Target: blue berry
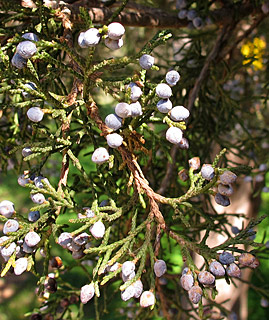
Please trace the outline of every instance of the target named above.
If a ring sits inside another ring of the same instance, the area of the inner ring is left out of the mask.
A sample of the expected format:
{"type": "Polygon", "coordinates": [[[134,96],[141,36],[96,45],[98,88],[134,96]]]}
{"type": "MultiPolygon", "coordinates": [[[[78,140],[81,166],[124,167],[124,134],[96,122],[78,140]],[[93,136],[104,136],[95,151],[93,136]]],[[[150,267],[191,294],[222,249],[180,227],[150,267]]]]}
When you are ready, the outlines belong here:
{"type": "Polygon", "coordinates": [[[37,35],[31,32],[27,33],[26,33],[22,35],[22,39],[23,37],[24,39],[36,42],[40,40],[39,39],[37,35]]]}
{"type": "Polygon", "coordinates": [[[154,64],[154,57],[151,56],[147,54],[145,54],[141,56],[139,60],[139,63],[142,68],[146,70],[151,69],[151,68],[154,64]]]}
{"type": "Polygon", "coordinates": [[[22,57],[22,56],[17,53],[16,52],[12,58],[11,62],[13,66],[19,69],[21,69],[25,67],[27,63],[27,60],[22,57]]]}
{"type": "Polygon", "coordinates": [[[231,253],[227,252],[224,251],[224,252],[219,255],[219,260],[222,264],[227,265],[233,263],[235,260],[234,256],[231,253]]]}
{"type": "Polygon", "coordinates": [[[186,7],[187,5],[187,1],[185,0],[177,0],[176,3],[176,9],[182,9],[186,7]]]}
{"type": "Polygon", "coordinates": [[[190,273],[186,273],[181,276],[180,281],[181,285],[184,290],[189,291],[194,284],[194,279],[192,274],[190,273]]]}
{"type": "Polygon", "coordinates": [[[221,263],[218,262],[218,261],[214,261],[210,263],[209,268],[210,271],[214,276],[221,277],[225,275],[225,270],[221,263]]]}
{"type": "Polygon", "coordinates": [[[27,41],[20,42],[17,47],[16,51],[19,55],[25,59],[28,59],[32,57],[37,51],[36,45],[31,41],[25,40],[27,41]]]}
{"type": "Polygon", "coordinates": [[[35,194],[31,194],[31,199],[34,203],[38,204],[42,204],[46,201],[45,196],[41,193],[37,193],[35,194]]]}
{"type": "Polygon", "coordinates": [[[178,145],[180,149],[189,149],[189,143],[187,139],[183,137],[179,144],[178,145]]]}
{"type": "Polygon", "coordinates": [[[185,19],[187,17],[188,11],[189,10],[183,9],[179,11],[178,14],[178,18],[181,19],[185,19]]]}
{"type": "Polygon", "coordinates": [[[27,112],[27,116],[29,119],[30,120],[34,122],[40,122],[43,118],[44,114],[41,108],[37,107],[31,107],[27,112]]]}
{"type": "Polygon", "coordinates": [[[227,185],[219,184],[218,187],[218,191],[221,195],[229,197],[230,196],[233,194],[233,189],[231,185],[227,185]]]}
{"type": "Polygon", "coordinates": [[[164,274],[166,273],[167,269],[167,268],[166,264],[164,260],[157,260],[154,264],[154,270],[156,277],[160,277],[164,274]]]}
{"type": "Polygon", "coordinates": [[[228,197],[226,196],[224,196],[219,193],[217,193],[214,198],[217,204],[218,204],[225,207],[230,205],[230,201],[228,197]]]}
{"type": "Polygon", "coordinates": [[[241,231],[240,230],[238,227],[234,226],[232,226],[231,229],[232,233],[236,235],[237,234],[241,231]]]}
{"type": "Polygon", "coordinates": [[[28,215],[28,220],[31,222],[36,222],[40,217],[40,212],[38,211],[30,211],[28,215]]]}
{"type": "Polygon", "coordinates": [[[198,286],[194,286],[188,291],[188,295],[191,302],[195,304],[199,303],[200,299],[201,301],[202,295],[202,289],[198,286]]]}
{"type": "Polygon", "coordinates": [[[241,276],[241,271],[239,267],[234,263],[232,263],[226,268],[226,272],[228,276],[233,277],[240,278],[241,276]]]}
{"type": "Polygon", "coordinates": [[[228,185],[234,183],[237,177],[237,175],[230,171],[226,171],[222,174],[221,174],[219,178],[221,183],[225,185],[228,185]]]}
{"type": "Polygon", "coordinates": [[[189,10],[187,14],[187,19],[192,21],[195,17],[196,19],[197,14],[195,10],[191,9],[193,10],[189,10]]]}
{"type": "Polygon", "coordinates": [[[198,279],[201,284],[206,285],[211,285],[215,283],[215,278],[210,272],[206,271],[201,271],[198,276],[198,279]]]}
{"type": "Polygon", "coordinates": [[[203,27],[203,20],[199,17],[195,17],[192,21],[193,24],[195,28],[199,29],[203,27]]]}

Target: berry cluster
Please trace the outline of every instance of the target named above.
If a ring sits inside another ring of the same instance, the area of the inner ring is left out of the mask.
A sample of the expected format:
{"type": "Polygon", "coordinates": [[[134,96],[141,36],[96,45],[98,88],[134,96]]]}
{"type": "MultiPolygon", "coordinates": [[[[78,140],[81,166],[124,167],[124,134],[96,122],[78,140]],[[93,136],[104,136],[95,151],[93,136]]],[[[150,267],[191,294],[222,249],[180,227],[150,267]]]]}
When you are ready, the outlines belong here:
{"type": "Polygon", "coordinates": [[[178,18],[181,19],[186,19],[189,21],[188,28],[192,29],[193,28],[199,29],[203,27],[204,26],[204,22],[202,18],[198,16],[198,14],[196,10],[189,8],[188,10],[188,4],[186,0],[177,0],[176,4],[176,8],[179,10],[178,14],[178,18]]]}
{"type": "Polygon", "coordinates": [[[123,40],[122,38],[125,32],[125,28],[121,24],[117,22],[113,22],[108,25],[109,26],[102,28],[104,29],[98,29],[93,27],[84,32],[81,32],[78,38],[78,44],[81,48],[85,48],[94,47],[99,44],[100,41],[102,37],[102,35],[105,35],[105,38],[104,43],[109,49],[114,50],[120,49],[123,45],[123,40]]]}
{"type": "Polygon", "coordinates": [[[216,278],[220,278],[225,276],[225,274],[230,277],[237,278],[241,278],[241,271],[239,265],[242,267],[248,267],[254,269],[259,266],[259,261],[256,257],[249,253],[243,253],[239,256],[235,258],[231,253],[225,251],[218,255],[218,261],[216,260],[211,262],[208,267],[209,271],[196,271],[195,269],[193,273],[190,268],[186,267],[183,271],[180,279],[181,285],[188,293],[189,298],[192,303],[197,304],[201,300],[203,293],[203,288],[214,288],[216,284],[215,283],[216,278]],[[236,258],[238,260],[238,264],[235,263],[236,258]]]}

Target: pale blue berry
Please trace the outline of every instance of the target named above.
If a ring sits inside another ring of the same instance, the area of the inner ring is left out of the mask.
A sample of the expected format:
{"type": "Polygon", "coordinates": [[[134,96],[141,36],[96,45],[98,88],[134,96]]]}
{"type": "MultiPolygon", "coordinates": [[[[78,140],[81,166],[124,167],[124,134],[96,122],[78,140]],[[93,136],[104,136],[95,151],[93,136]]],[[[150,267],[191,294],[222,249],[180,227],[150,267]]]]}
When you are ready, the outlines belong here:
{"type": "Polygon", "coordinates": [[[156,92],[157,96],[163,99],[167,99],[171,97],[172,93],[172,91],[170,87],[166,84],[164,83],[160,83],[162,84],[158,84],[156,88],[156,92]]]}
{"type": "Polygon", "coordinates": [[[134,117],[141,116],[143,114],[142,109],[142,107],[139,101],[135,102],[130,104],[131,110],[131,116],[134,117]]]}
{"type": "Polygon", "coordinates": [[[192,21],[197,15],[196,11],[192,9],[193,10],[189,10],[187,14],[187,19],[192,21]]]}
{"type": "Polygon", "coordinates": [[[31,194],[30,197],[31,195],[31,199],[34,203],[38,204],[42,204],[46,201],[45,196],[41,193],[37,193],[35,194],[31,194]]]}
{"type": "Polygon", "coordinates": [[[115,114],[110,114],[106,116],[105,120],[105,124],[110,128],[114,130],[119,130],[117,129],[121,128],[122,124],[122,118],[121,118],[115,114]]]}
{"type": "Polygon", "coordinates": [[[134,278],[136,274],[134,270],[131,274],[127,275],[127,276],[122,273],[122,279],[125,283],[126,282],[134,278]]]}
{"type": "Polygon", "coordinates": [[[141,96],[142,95],[142,91],[140,87],[134,83],[130,83],[127,87],[127,88],[131,88],[131,93],[130,97],[132,101],[132,102],[136,102],[141,96]]]}
{"type": "Polygon", "coordinates": [[[199,17],[195,17],[192,21],[193,24],[196,29],[199,29],[203,27],[203,20],[199,17]]]}
{"type": "Polygon", "coordinates": [[[190,114],[189,110],[183,106],[175,106],[175,107],[171,109],[170,114],[170,118],[174,121],[182,121],[188,118],[190,114]]]}
{"type": "Polygon", "coordinates": [[[228,185],[234,183],[237,178],[237,175],[230,171],[226,171],[222,174],[221,174],[219,178],[220,178],[220,182],[225,185],[228,185]]]}
{"type": "Polygon", "coordinates": [[[176,71],[174,70],[170,70],[172,71],[167,72],[166,77],[166,82],[171,86],[175,86],[176,84],[180,79],[180,74],[176,71]]]}
{"type": "Polygon", "coordinates": [[[98,29],[94,28],[89,28],[84,34],[84,41],[85,45],[89,47],[93,47],[97,45],[100,41],[101,38],[101,34],[100,34],[98,29]]]}
{"type": "Polygon", "coordinates": [[[225,270],[221,263],[218,262],[218,261],[214,261],[210,263],[209,268],[210,272],[214,275],[218,277],[221,277],[225,275],[225,270]]]}
{"type": "Polygon", "coordinates": [[[179,144],[182,139],[183,135],[182,130],[176,127],[170,127],[166,132],[166,138],[170,143],[175,144],[179,144]]]}
{"type": "Polygon", "coordinates": [[[91,285],[85,285],[81,288],[80,295],[80,299],[82,304],[86,304],[88,301],[92,299],[95,293],[95,291],[93,283],[89,284],[91,285]]]}
{"type": "Polygon", "coordinates": [[[135,290],[133,286],[128,286],[126,289],[121,292],[121,298],[123,301],[127,301],[133,297],[135,293],[135,290]]]}
{"type": "Polygon", "coordinates": [[[146,307],[153,306],[155,303],[155,298],[154,294],[150,291],[144,291],[140,297],[140,306],[144,308],[146,307]]]}
{"type": "Polygon", "coordinates": [[[78,40],[78,45],[82,48],[87,48],[88,46],[85,41],[85,37],[83,36],[85,36],[85,32],[81,32],[79,35],[78,40]]]}
{"type": "Polygon", "coordinates": [[[106,136],[106,138],[107,142],[109,146],[109,147],[113,148],[117,148],[122,145],[123,139],[120,135],[116,133],[113,133],[106,136]]]}
{"type": "Polygon", "coordinates": [[[62,232],[64,233],[61,233],[58,239],[58,244],[64,248],[67,248],[68,244],[70,244],[72,241],[72,236],[71,234],[67,232],[62,232]]]}
{"type": "Polygon", "coordinates": [[[124,35],[125,31],[125,29],[122,24],[121,24],[117,22],[113,22],[108,25],[108,30],[107,34],[110,39],[114,40],[118,40],[124,35]]]}
{"type": "Polygon", "coordinates": [[[188,11],[189,10],[183,9],[179,11],[178,14],[178,18],[181,19],[185,19],[187,16],[188,11]]]}
{"type": "Polygon", "coordinates": [[[151,56],[147,54],[145,54],[141,56],[139,60],[139,63],[142,68],[146,70],[151,69],[151,68],[154,64],[154,59],[155,61],[154,57],[151,56]]]}
{"type": "Polygon", "coordinates": [[[26,41],[28,40],[21,42],[17,45],[16,51],[19,55],[25,59],[28,59],[32,57],[37,51],[36,45],[31,41],[26,41]]]}
{"type": "Polygon", "coordinates": [[[164,113],[168,113],[172,108],[172,102],[168,99],[162,99],[160,100],[159,100],[157,104],[157,109],[160,111],[158,112],[164,113]]]}
{"type": "Polygon", "coordinates": [[[99,148],[97,148],[93,153],[91,158],[93,162],[99,165],[104,163],[109,160],[109,154],[107,150],[105,148],[101,147],[99,148]]]}
{"type": "Polygon", "coordinates": [[[206,285],[211,285],[215,283],[215,279],[214,275],[207,271],[201,271],[198,276],[198,279],[201,284],[206,285]]]}
{"type": "Polygon", "coordinates": [[[6,217],[6,218],[10,218],[15,212],[14,204],[10,201],[6,200],[2,200],[4,201],[0,202],[0,215],[2,215],[6,217]]]}
{"type": "Polygon", "coordinates": [[[231,185],[227,185],[219,184],[218,187],[218,191],[221,195],[229,197],[230,196],[233,194],[233,189],[231,185]]]}
{"type": "Polygon", "coordinates": [[[120,102],[122,103],[118,103],[115,108],[115,112],[118,116],[122,118],[126,118],[131,116],[131,109],[130,105],[124,102],[120,102]]]}
{"type": "Polygon", "coordinates": [[[27,60],[22,57],[22,56],[17,53],[16,52],[12,58],[11,62],[13,66],[19,69],[21,69],[25,67],[27,63],[27,60]]]}
{"type": "Polygon", "coordinates": [[[209,180],[209,181],[213,179],[215,175],[215,171],[211,164],[203,164],[202,168],[201,169],[201,174],[204,179],[209,180]]]}
{"type": "Polygon", "coordinates": [[[188,291],[188,295],[191,302],[195,304],[198,304],[202,297],[202,288],[201,290],[200,286],[194,286],[188,291]]]}
{"type": "Polygon", "coordinates": [[[228,276],[233,277],[240,278],[241,276],[241,271],[239,267],[234,263],[232,263],[226,268],[226,272],[228,276]]]}
{"type": "Polygon", "coordinates": [[[25,174],[23,174],[19,176],[17,182],[18,180],[18,184],[23,187],[25,187],[26,184],[30,183],[30,179],[28,178],[26,178],[25,174]]]}
{"type": "Polygon", "coordinates": [[[187,139],[183,137],[179,144],[178,145],[180,149],[189,149],[189,143],[187,139]]]}
{"type": "Polygon", "coordinates": [[[26,147],[22,149],[22,156],[25,157],[26,157],[32,154],[32,151],[30,147],[26,147]]]}
{"type": "Polygon", "coordinates": [[[157,260],[154,264],[154,272],[156,276],[156,277],[160,277],[166,273],[167,269],[167,268],[166,264],[164,260],[157,260]]]}
{"type": "Polygon", "coordinates": [[[123,39],[114,40],[109,38],[106,38],[104,41],[105,46],[112,50],[116,50],[120,49],[123,45],[123,39]]]}
{"type": "Polygon", "coordinates": [[[89,241],[89,237],[91,237],[85,232],[82,233],[74,237],[73,240],[77,245],[81,246],[85,244],[89,241]]]}
{"type": "MultiPolygon", "coordinates": [[[[24,85],[24,86],[31,90],[35,90],[37,89],[36,85],[32,82],[29,82],[24,85]]],[[[25,91],[23,91],[22,94],[25,98],[30,98],[31,96],[31,94],[25,91]]]]}
{"type": "Polygon", "coordinates": [[[15,232],[19,229],[19,225],[18,221],[17,221],[13,219],[9,219],[9,220],[5,222],[3,229],[3,233],[6,234],[10,233],[11,232],[15,232]]]}
{"type": "Polygon", "coordinates": [[[192,274],[190,273],[185,273],[187,274],[183,274],[180,279],[181,285],[184,290],[189,291],[194,284],[194,279],[192,274]]]}
{"type": "Polygon", "coordinates": [[[15,262],[14,271],[15,275],[20,275],[27,270],[28,263],[28,259],[26,257],[22,257],[18,259],[15,262]]]}
{"type": "Polygon", "coordinates": [[[32,247],[34,247],[39,243],[41,239],[39,235],[35,232],[33,231],[31,231],[27,233],[24,239],[25,242],[27,246],[32,247]]]}
{"type": "Polygon", "coordinates": [[[41,108],[37,107],[31,107],[27,112],[27,116],[29,119],[30,120],[34,122],[40,122],[43,118],[44,114],[41,108]]]}
{"type": "Polygon", "coordinates": [[[129,275],[133,272],[135,271],[135,265],[133,261],[125,261],[122,265],[122,273],[124,276],[128,276],[129,275]]]}
{"type": "Polygon", "coordinates": [[[93,224],[90,228],[90,231],[93,237],[97,239],[103,238],[103,237],[105,233],[105,225],[101,222],[103,221],[97,221],[97,222],[93,224]]]}

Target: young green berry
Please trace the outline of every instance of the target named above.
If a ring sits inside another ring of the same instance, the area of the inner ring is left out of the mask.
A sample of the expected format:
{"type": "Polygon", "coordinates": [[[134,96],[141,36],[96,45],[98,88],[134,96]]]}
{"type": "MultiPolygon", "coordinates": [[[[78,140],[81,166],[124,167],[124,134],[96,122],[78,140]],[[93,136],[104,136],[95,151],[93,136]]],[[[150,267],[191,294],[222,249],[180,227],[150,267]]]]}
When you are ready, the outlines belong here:
{"type": "Polygon", "coordinates": [[[108,134],[106,137],[107,142],[109,146],[109,147],[113,148],[117,148],[121,146],[123,141],[123,140],[122,136],[116,133],[111,133],[113,134],[108,134]]]}
{"type": "Polygon", "coordinates": [[[31,194],[30,196],[32,201],[37,204],[43,204],[46,200],[43,194],[41,193],[37,193],[35,194],[31,194]]]}
{"type": "Polygon", "coordinates": [[[171,86],[175,86],[180,79],[180,75],[177,71],[173,70],[172,70],[168,72],[167,71],[166,78],[166,82],[171,86]]]}
{"type": "Polygon", "coordinates": [[[168,113],[172,108],[172,102],[168,99],[162,99],[158,101],[157,106],[158,111],[162,113],[168,113]]]}
{"type": "Polygon", "coordinates": [[[122,279],[125,283],[126,282],[134,278],[136,274],[134,270],[133,272],[128,275],[127,276],[122,273],[122,274],[121,277],[122,275],[122,279]]]}
{"type": "Polygon", "coordinates": [[[93,162],[99,165],[104,163],[109,160],[109,154],[107,150],[105,148],[101,147],[99,148],[97,148],[93,153],[91,158],[93,162]]]}
{"type": "Polygon", "coordinates": [[[166,138],[170,143],[175,144],[179,144],[182,139],[183,135],[182,130],[176,127],[170,127],[166,132],[166,138]]]}
{"type": "Polygon", "coordinates": [[[61,246],[66,249],[69,243],[70,244],[72,241],[72,236],[71,234],[67,232],[62,232],[64,233],[61,233],[58,239],[58,244],[61,246]]]}
{"type": "Polygon", "coordinates": [[[190,159],[189,159],[188,163],[189,163],[190,168],[194,170],[198,170],[200,166],[200,158],[198,157],[194,157],[190,159]]]}
{"type": "Polygon", "coordinates": [[[123,25],[117,22],[113,22],[108,25],[108,30],[107,34],[110,39],[114,40],[118,40],[124,35],[125,31],[125,29],[123,25]]]}
{"type": "Polygon", "coordinates": [[[133,272],[135,271],[135,266],[134,262],[130,261],[125,261],[122,265],[122,273],[124,276],[128,276],[129,275],[133,272]]]}
{"type": "Polygon", "coordinates": [[[30,247],[35,247],[41,240],[40,236],[35,232],[33,231],[31,231],[27,233],[24,239],[25,243],[30,247]]]}
{"type": "Polygon", "coordinates": [[[121,39],[115,40],[108,38],[107,37],[104,41],[105,46],[112,50],[116,50],[120,49],[123,45],[123,40],[121,39]]]}
{"type": "Polygon", "coordinates": [[[233,277],[240,278],[241,276],[241,271],[239,267],[234,263],[232,263],[226,268],[226,272],[228,276],[233,277]]]}
{"type": "Polygon", "coordinates": [[[17,221],[13,219],[9,219],[9,220],[5,222],[3,229],[3,233],[6,234],[10,233],[11,232],[15,232],[19,229],[19,225],[18,221],[17,221]]]}
{"type": "Polygon", "coordinates": [[[181,19],[181,20],[186,18],[188,13],[188,10],[184,9],[183,9],[179,11],[178,14],[178,18],[181,19]]]}
{"type": "Polygon", "coordinates": [[[31,107],[27,112],[27,117],[33,122],[40,122],[43,118],[44,114],[41,108],[37,107],[31,107]]]}
{"type": "Polygon", "coordinates": [[[80,246],[84,245],[85,244],[89,241],[89,237],[91,237],[85,232],[82,233],[78,235],[73,238],[74,243],[80,246]]]}
{"type": "Polygon", "coordinates": [[[29,32],[24,34],[23,33],[22,38],[23,38],[27,40],[33,41],[35,42],[39,41],[39,39],[37,35],[31,32],[29,32]]]}
{"type": "Polygon", "coordinates": [[[135,293],[135,291],[134,287],[130,285],[131,286],[129,286],[124,290],[121,292],[121,298],[123,301],[127,301],[133,297],[135,293]]]}
{"type": "Polygon", "coordinates": [[[20,42],[17,47],[16,50],[16,51],[19,55],[25,59],[28,59],[32,57],[37,51],[36,45],[31,41],[25,40],[27,41],[20,42]]]}
{"type": "Polygon", "coordinates": [[[142,109],[142,107],[139,101],[135,102],[130,104],[131,110],[131,116],[134,117],[141,116],[143,114],[142,109]]]}
{"type": "Polygon", "coordinates": [[[154,270],[156,277],[160,277],[166,273],[167,269],[167,268],[166,264],[164,260],[157,260],[154,264],[154,270]]]}
{"type": "Polygon", "coordinates": [[[14,271],[15,275],[20,275],[27,270],[28,260],[26,257],[22,257],[18,259],[15,262],[14,271]]]}
{"type": "Polygon", "coordinates": [[[170,118],[174,121],[182,121],[188,118],[190,114],[189,110],[183,106],[177,106],[173,108],[172,108],[170,112],[170,118]]]}
{"type": "Polygon", "coordinates": [[[16,52],[13,56],[11,61],[12,65],[18,69],[22,69],[26,66],[27,62],[27,60],[22,57],[22,56],[17,53],[16,52]]]}
{"type": "Polygon", "coordinates": [[[187,139],[183,137],[179,144],[178,145],[180,149],[189,149],[189,143],[187,139]]]}
{"type": "Polygon", "coordinates": [[[151,56],[147,54],[145,54],[140,57],[139,62],[140,66],[144,69],[147,70],[151,69],[154,64],[154,59],[155,61],[154,57],[151,56]]]}
{"type": "Polygon", "coordinates": [[[155,303],[155,298],[154,294],[150,291],[144,291],[140,297],[140,306],[144,308],[146,307],[153,306],[155,303]]]}
{"type": "Polygon", "coordinates": [[[232,226],[231,229],[232,233],[236,235],[236,234],[240,233],[240,229],[237,227],[236,226],[232,226]]]}
{"type": "Polygon", "coordinates": [[[78,40],[78,45],[82,48],[87,48],[88,46],[85,41],[85,32],[81,32],[79,35],[78,40]]]}
{"type": "Polygon", "coordinates": [[[221,195],[229,197],[230,196],[233,194],[233,189],[231,185],[227,185],[219,184],[218,187],[218,193],[222,194],[221,195]]]}
{"type": "Polygon", "coordinates": [[[209,181],[213,179],[215,175],[215,173],[214,169],[211,164],[203,164],[202,168],[201,169],[201,174],[203,178],[209,181]]]}
{"type": "Polygon", "coordinates": [[[222,174],[221,174],[219,178],[221,183],[225,185],[228,185],[234,183],[237,177],[237,175],[230,171],[226,171],[222,174]]]}
{"type": "Polygon", "coordinates": [[[188,295],[191,302],[195,304],[198,304],[202,297],[202,289],[198,286],[194,286],[188,291],[188,295]]]}
{"type": "Polygon", "coordinates": [[[224,196],[219,193],[217,193],[214,198],[216,203],[220,205],[225,207],[230,205],[230,201],[228,197],[224,196]]]}
{"type": "Polygon", "coordinates": [[[201,271],[198,276],[198,279],[201,284],[206,285],[211,285],[215,283],[215,279],[214,275],[207,271],[201,271]]]}
{"type": "Polygon", "coordinates": [[[131,93],[130,97],[132,101],[132,102],[136,102],[141,96],[142,95],[142,91],[140,87],[134,83],[132,81],[129,85],[128,83],[127,89],[129,88],[131,89],[131,93]]]}
{"type": "Polygon", "coordinates": [[[172,91],[170,87],[166,84],[165,83],[161,83],[159,84],[158,84],[155,90],[156,90],[156,92],[157,96],[161,98],[162,99],[167,99],[171,97],[172,95],[172,91]]]}
{"type": "Polygon", "coordinates": [[[90,231],[94,238],[98,239],[103,238],[103,237],[105,233],[105,225],[101,222],[103,221],[97,221],[97,222],[93,224],[90,228],[90,231]]]}
{"type": "Polygon", "coordinates": [[[40,217],[40,212],[38,211],[30,211],[28,215],[28,220],[31,222],[36,222],[40,217]]]}
{"type": "Polygon", "coordinates": [[[24,174],[23,174],[19,176],[17,182],[18,180],[18,184],[23,187],[25,187],[26,184],[30,183],[31,180],[28,178],[26,178],[24,174]]]}
{"type": "Polygon", "coordinates": [[[0,215],[2,215],[6,217],[6,218],[10,218],[15,212],[14,204],[10,201],[6,200],[2,200],[4,201],[0,202],[0,215]]]}
{"type": "Polygon", "coordinates": [[[210,272],[215,276],[217,277],[221,277],[225,275],[225,270],[221,263],[218,262],[218,261],[214,261],[210,263],[209,268],[210,272]]]}
{"type": "Polygon", "coordinates": [[[124,102],[123,102],[116,104],[115,111],[116,115],[122,118],[126,118],[131,116],[131,109],[130,105],[124,102]]]}
{"type": "Polygon", "coordinates": [[[190,273],[186,273],[181,276],[180,281],[182,288],[187,291],[191,289],[191,288],[194,284],[194,279],[192,274],[190,273]]]}
{"type": "Polygon", "coordinates": [[[93,283],[89,284],[91,285],[85,285],[81,288],[80,293],[80,299],[83,304],[85,304],[92,299],[95,293],[95,291],[93,283]]]}
{"type": "Polygon", "coordinates": [[[122,124],[122,118],[121,118],[115,114],[110,114],[106,116],[105,120],[105,124],[110,128],[114,130],[119,130],[117,129],[121,128],[122,124]]]}
{"type": "Polygon", "coordinates": [[[89,28],[84,34],[84,44],[88,47],[93,47],[97,45],[100,42],[101,38],[101,34],[100,34],[98,29],[94,28],[89,28]]]}
{"type": "Polygon", "coordinates": [[[32,154],[32,151],[30,147],[26,147],[22,149],[22,156],[25,157],[26,157],[32,154]]]}
{"type": "Polygon", "coordinates": [[[231,253],[227,252],[224,251],[224,252],[220,254],[218,260],[219,260],[221,264],[227,265],[233,263],[235,260],[234,256],[231,253]]]}

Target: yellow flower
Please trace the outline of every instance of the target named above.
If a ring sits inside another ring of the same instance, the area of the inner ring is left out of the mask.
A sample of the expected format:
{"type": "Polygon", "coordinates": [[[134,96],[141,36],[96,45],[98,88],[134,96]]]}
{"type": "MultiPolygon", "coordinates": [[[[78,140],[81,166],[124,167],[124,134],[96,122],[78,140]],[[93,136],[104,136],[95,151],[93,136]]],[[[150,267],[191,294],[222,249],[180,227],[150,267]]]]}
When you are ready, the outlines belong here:
{"type": "Polygon", "coordinates": [[[253,41],[253,42],[248,41],[246,44],[242,45],[241,50],[242,55],[246,58],[243,61],[243,65],[245,65],[251,63],[254,67],[255,70],[259,70],[263,68],[263,60],[264,50],[266,46],[266,42],[262,39],[257,37],[255,37],[253,41]]]}

